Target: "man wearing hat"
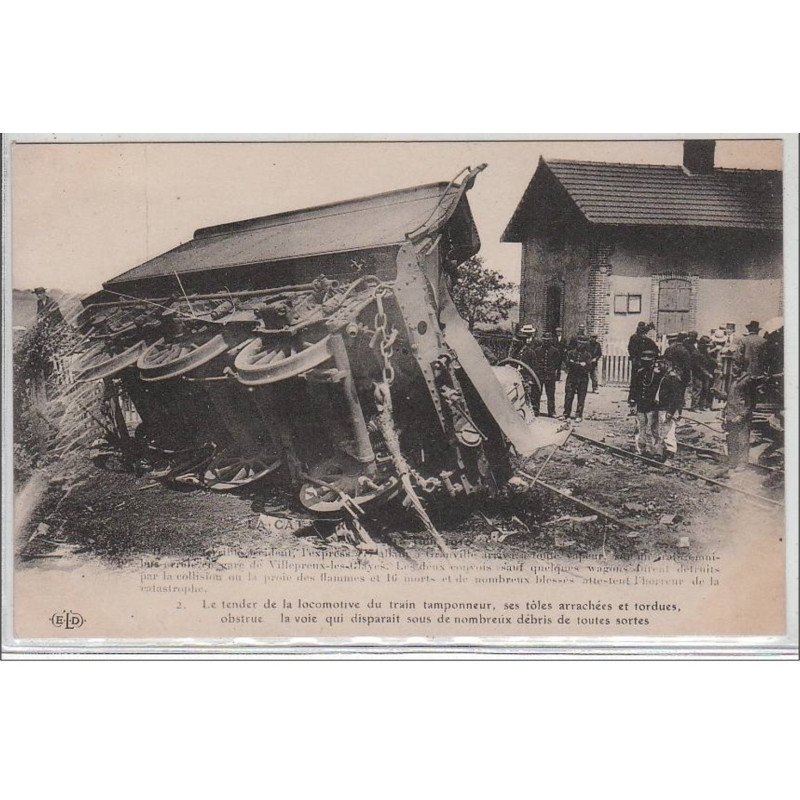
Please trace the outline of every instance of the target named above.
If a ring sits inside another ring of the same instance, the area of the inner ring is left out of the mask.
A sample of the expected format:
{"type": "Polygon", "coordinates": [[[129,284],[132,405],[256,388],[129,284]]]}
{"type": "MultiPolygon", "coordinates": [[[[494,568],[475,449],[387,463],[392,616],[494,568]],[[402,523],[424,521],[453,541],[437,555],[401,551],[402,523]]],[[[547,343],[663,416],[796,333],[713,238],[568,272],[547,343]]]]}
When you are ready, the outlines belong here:
{"type": "Polygon", "coordinates": [[[517,328],[509,349],[508,357],[522,360],[523,352],[535,336],[536,330],[532,324],[523,324],[517,328]]]}
{"type": "Polygon", "coordinates": [[[64,343],[64,319],[58,304],[48,296],[44,287],[37,287],[33,291],[37,299],[37,320],[26,347],[26,367],[32,379],[37,392],[44,392],[47,396],[49,379],[56,370],[58,354],[64,343]]]}
{"type": "Polygon", "coordinates": [[[742,339],[738,349],[737,360],[743,370],[753,378],[763,373],[762,358],[765,342],[764,338],[760,334],[760,325],[758,321],[752,320],[746,327],[748,333],[742,339]]]}
{"type": "Polygon", "coordinates": [[[554,336],[549,331],[545,331],[540,339],[529,349],[530,355],[529,363],[542,384],[538,387],[535,382],[531,386],[531,403],[534,413],[538,416],[540,412],[540,405],[542,392],[546,392],[547,402],[547,416],[551,417],[555,416],[555,391],[556,373],[561,363],[561,350],[555,345],[554,336]]]}
{"type": "Polygon", "coordinates": [[[63,323],[64,321],[62,313],[56,301],[49,297],[44,287],[36,287],[33,291],[37,299],[37,323],[55,327],[63,323]]]}

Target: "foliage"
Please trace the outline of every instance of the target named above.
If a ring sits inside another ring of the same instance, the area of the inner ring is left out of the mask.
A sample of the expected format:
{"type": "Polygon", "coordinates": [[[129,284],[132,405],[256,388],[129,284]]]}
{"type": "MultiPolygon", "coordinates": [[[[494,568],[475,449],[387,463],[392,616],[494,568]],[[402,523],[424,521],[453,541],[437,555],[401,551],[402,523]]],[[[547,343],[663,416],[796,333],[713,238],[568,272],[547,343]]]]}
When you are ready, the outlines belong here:
{"type": "Polygon", "coordinates": [[[56,456],[52,451],[51,444],[56,425],[50,418],[52,414],[51,409],[60,392],[55,364],[69,351],[71,344],[70,332],[63,322],[40,319],[14,346],[12,387],[13,391],[13,447],[15,478],[18,482],[23,481],[36,469],[53,460],[56,456]]]}
{"type": "Polygon", "coordinates": [[[478,324],[495,325],[508,318],[509,311],[516,302],[508,295],[515,287],[514,282],[506,281],[500,273],[485,266],[482,256],[474,256],[457,267],[455,279],[452,286],[452,296],[455,304],[463,318],[467,321],[470,331],[478,324]]]}

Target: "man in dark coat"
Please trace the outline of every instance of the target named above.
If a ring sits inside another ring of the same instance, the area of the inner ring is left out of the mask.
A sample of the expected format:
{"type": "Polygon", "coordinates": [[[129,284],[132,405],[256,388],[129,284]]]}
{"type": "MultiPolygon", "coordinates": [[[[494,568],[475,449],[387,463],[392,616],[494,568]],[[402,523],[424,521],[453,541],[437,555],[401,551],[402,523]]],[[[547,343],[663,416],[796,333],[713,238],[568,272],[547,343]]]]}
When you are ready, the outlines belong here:
{"type": "Polygon", "coordinates": [[[525,354],[529,356],[525,360],[534,371],[541,382],[541,386],[537,386],[535,382],[531,385],[531,403],[534,413],[538,416],[540,412],[540,405],[542,393],[546,393],[547,401],[547,415],[552,418],[555,414],[555,391],[556,375],[561,363],[561,351],[555,344],[554,335],[546,330],[539,341],[534,344],[525,354]]]}
{"type": "Polygon", "coordinates": [[[590,372],[590,376],[592,387],[592,393],[598,393],[598,378],[599,362],[602,356],[602,346],[598,339],[598,334],[591,334],[589,338],[589,348],[592,355],[592,359],[590,372]]]}
{"type": "Polygon", "coordinates": [[[639,359],[642,353],[646,349],[651,350],[651,345],[657,350],[654,341],[647,336],[647,332],[653,328],[652,324],[641,321],[637,324],[636,330],[629,340],[628,347],[628,353],[630,361],[631,371],[631,383],[629,388],[628,401],[632,408],[635,406],[635,398],[638,388],[636,383],[638,370],[640,366],[639,359]]]}
{"type": "Polygon", "coordinates": [[[691,354],[684,344],[680,334],[670,334],[667,336],[668,346],[663,354],[665,360],[675,367],[685,387],[688,385],[691,377],[691,354]]]}
{"type": "Polygon", "coordinates": [[[508,358],[520,359],[526,347],[535,334],[535,329],[533,325],[525,324],[517,327],[509,347],[508,358]]]}
{"type": "Polygon", "coordinates": [[[585,337],[577,337],[574,347],[568,349],[564,358],[567,374],[565,389],[565,396],[564,419],[570,419],[573,402],[577,394],[576,422],[582,420],[586,395],[588,387],[592,356],[588,346],[589,340],[585,337]]]}
{"type": "Polygon", "coordinates": [[[635,440],[636,452],[642,455],[660,458],[663,445],[661,437],[659,412],[656,397],[661,377],[661,369],[656,367],[656,353],[646,349],[640,356],[638,360],[639,365],[637,378],[635,382],[636,394],[634,399],[636,404],[637,428],[635,440]]]}
{"type": "Polygon", "coordinates": [[[570,338],[567,345],[567,349],[573,349],[576,345],[579,338],[587,339],[586,329],[584,324],[578,324],[576,334],[570,338]]]}
{"type": "Polygon", "coordinates": [[[640,321],[637,326],[636,332],[631,336],[628,345],[628,352],[630,360],[631,372],[628,400],[631,414],[635,414],[636,403],[639,387],[638,383],[641,364],[641,355],[646,352],[658,355],[658,347],[654,340],[647,336],[647,332],[654,327],[650,324],[640,321]]]}
{"type": "Polygon", "coordinates": [[[692,382],[692,408],[696,410],[706,410],[711,408],[711,386],[713,382],[716,365],[716,359],[710,354],[710,337],[704,335],[698,339],[696,348],[691,354],[692,382]]]}
{"type": "Polygon", "coordinates": [[[64,323],[64,319],[58,303],[51,298],[43,287],[38,287],[33,290],[37,300],[37,324],[49,326],[51,328],[56,328],[64,323]]]}
{"type": "Polygon", "coordinates": [[[685,387],[679,372],[673,363],[664,358],[661,360],[662,372],[655,399],[659,412],[659,426],[664,448],[662,456],[665,461],[677,453],[676,424],[683,408],[685,387]]]}
{"type": "Polygon", "coordinates": [[[24,359],[26,363],[25,370],[32,380],[35,391],[47,394],[49,381],[56,369],[59,354],[65,345],[66,327],[62,313],[57,302],[51,298],[43,287],[37,287],[33,291],[37,299],[37,312],[36,323],[26,341],[24,359]]]}
{"type": "Polygon", "coordinates": [[[561,379],[561,371],[563,367],[563,363],[565,352],[565,345],[563,335],[563,329],[559,327],[556,327],[554,333],[554,344],[559,350],[561,358],[556,374],[556,380],[558,383],[561,379]]]}
{"type": "Polygon", "coordinates": [[[748,334],[742,338],[738,351],[736,360],[744,371],[745,371],[752,377],[756,377],[762,374],[763,370],[762,361],[765,343],[765,339],[760,334],[760,323],[754,320],[746,326],[748,334]]]}

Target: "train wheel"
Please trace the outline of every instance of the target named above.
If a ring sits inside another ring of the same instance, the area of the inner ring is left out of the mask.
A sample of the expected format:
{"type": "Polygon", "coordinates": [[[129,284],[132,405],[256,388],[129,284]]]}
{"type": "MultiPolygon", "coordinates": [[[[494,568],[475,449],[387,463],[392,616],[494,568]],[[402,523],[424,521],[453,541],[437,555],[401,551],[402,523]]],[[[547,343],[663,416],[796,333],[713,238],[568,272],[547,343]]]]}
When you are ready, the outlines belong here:
{"type": "Polygon", "coordinates": [[[203,482],[206,487],[219,492],[231,491],[254,483],[279,469],[282,465],[282,461],[262,452],[247,454],[240,454],[229,452],[223,452],[216,455],[209,464],[203,476],[203,482]]]}
{"type": "Polygon", "coordinates": [[[166,380],[184,375],[206,364],[226,352],[229,346],[223,335],[219,334],[201,344],[186,340],[168,343],[162,338],[155,342],[142,353],[136,363],[143,381],[150,382],[166,380]]]}
{"type": "Polygon", "coordinates": [[[274,383],[295,377],[322,364],[332,357],[327,345],[330,337],[326,335],[318,341],[314,342],[299,337],[266,343],[260,338],[255,340],[245,347],[236,357],[235,366],[238,380],[245,385],[261,385],[274,383]]]}

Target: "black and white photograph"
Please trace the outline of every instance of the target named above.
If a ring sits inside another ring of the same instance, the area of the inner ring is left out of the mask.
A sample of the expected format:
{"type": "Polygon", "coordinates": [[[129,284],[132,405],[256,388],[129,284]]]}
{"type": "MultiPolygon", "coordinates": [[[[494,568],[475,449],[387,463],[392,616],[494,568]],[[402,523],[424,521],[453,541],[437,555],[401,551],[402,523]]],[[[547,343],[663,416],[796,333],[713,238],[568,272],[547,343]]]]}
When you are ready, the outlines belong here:
{"type": "Polygon", "coordinates": [[[185,638],[266,648],[296,641],[365,645],[379,637],[424,648],[475,638],[535,649],[553,638],[785,637],[787,633],[787,532],[785,522],[786,423],[784,329],[797,330],[785,283],[784,202],[787,138],[703,138],[687,136],[658,138],[292,141],[42,140],[26,136],[7,141],[10,239],[4,268],[12,286],[11,313],[4,320],[12,343],[13,527],[4,528],[13,557],[11,650],[96,640],[154,648],[185,638]]]}

